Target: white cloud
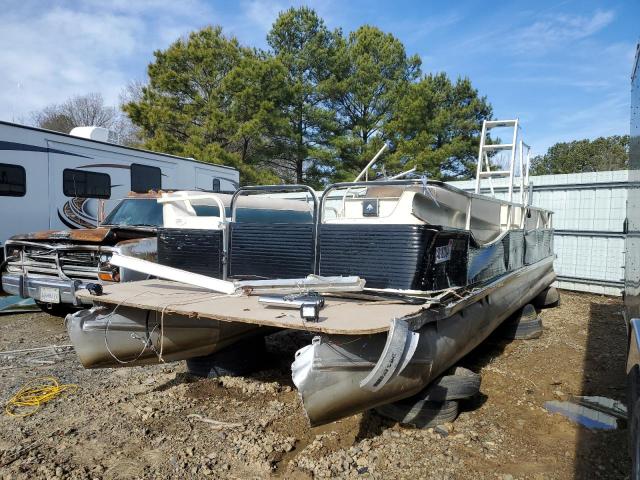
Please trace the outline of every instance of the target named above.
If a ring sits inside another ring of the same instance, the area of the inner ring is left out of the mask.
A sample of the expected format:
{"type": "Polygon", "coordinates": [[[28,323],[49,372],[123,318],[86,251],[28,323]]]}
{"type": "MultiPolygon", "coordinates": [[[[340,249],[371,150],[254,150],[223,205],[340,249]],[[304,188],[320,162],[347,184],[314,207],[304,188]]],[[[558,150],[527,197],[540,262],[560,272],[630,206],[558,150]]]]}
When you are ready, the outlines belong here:
{"type": "Polygon", "coordinates": [[[4,68],[0,79],[0,118],[10,120],[26,118],[30,112],[51,103],[60,103],[71,96],[91,92],[100,92],[108,103],[116,105],[121,89],[135,76],[142,76],[147,63],[152,60],[152,50],[165,47],[178,36],[206,24],[212,14],[207,6],[198,0],[183,2],[160,0],[99,2],[91,0],[81,3],[60,2],[45,10],[39,2],[27,1],[17,8],[0,13],[0,44],[7,46],[0,51],[0,64],[4,68]]]}
{"type": "Polygon", "coordinates": [[[244,5],[244,10],[249,20],[260,28],[262,32],[268,32],[280,12],[288,9],[287,5],[276,2],[268,2],[257,0],[252,0],[244,5]]]}
{"type": "Polygon", "coordinates": [[[522,53],[531,53],[542,52],[554,48],[564,48],[571,42],[592,36],[610,24],[615,19],[614,11],[603,11],[599,10],[590,16],[572,15],[562,14],[548,15],[545,19],[537,21],[530,26],[513,35],[512,44],[515,49],[522,53]]]}

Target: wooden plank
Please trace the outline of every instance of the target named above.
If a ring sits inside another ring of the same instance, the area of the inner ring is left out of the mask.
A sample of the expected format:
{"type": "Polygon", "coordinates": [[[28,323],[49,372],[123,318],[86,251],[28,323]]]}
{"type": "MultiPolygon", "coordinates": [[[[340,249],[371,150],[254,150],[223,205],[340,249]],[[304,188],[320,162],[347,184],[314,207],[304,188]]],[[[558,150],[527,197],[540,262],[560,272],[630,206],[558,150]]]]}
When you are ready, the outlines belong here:
{"type": "Polygon", "coordinates": [[[104,285],[104,294],[99,297],[92,296],[85,290],[78,291],[77,295],[84,300],[91,299],[96,304],[118,305],[161,312],[169,312],[223,321],[247,323],[289,329],[295,329],[321,333],[353,335],[379,333],[388,331],[390,321],[394,318],[400,318],[419,314],[424,308],[420,305],[411,305],[398,301],[371,302],[327,297],[318,322],[303,322],[298,310],[264,306],[258,302],[258,296],[235,296],[223,295],[200,288],[165,280],[154,279],[136,282],[108,285],[104,285]]]}

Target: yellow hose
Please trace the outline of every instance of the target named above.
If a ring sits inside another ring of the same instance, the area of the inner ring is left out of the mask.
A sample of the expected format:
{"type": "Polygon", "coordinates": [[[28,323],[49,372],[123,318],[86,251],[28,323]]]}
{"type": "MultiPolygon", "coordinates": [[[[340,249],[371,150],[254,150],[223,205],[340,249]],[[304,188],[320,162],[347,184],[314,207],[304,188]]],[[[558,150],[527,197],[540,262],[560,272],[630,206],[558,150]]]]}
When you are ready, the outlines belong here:
{"type": "Polygon", "coordinates": [[[78,389],[78,385],[72,384],[60,384],[55,377],[38,377],[28,382],[14,395],[8,400],[5,406],[5,413],[10,416],[17,417],[24,417],[29,416],[37,412],[42,405],[64,393],[70,393],[78,389]]]}

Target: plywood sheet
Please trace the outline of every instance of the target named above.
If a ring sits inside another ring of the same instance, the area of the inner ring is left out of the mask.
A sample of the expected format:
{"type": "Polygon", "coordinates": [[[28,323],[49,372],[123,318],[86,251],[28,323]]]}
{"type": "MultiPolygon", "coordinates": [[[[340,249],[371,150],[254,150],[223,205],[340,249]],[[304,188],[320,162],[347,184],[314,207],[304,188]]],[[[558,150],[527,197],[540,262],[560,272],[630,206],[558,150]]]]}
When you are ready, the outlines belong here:
{"type": "Polygon", "coordinates": [[[258,296],[228,296],[175,282],[154,279],[135,282],[104,286],[104,294],[99,297],[92,296],[85,290],[81,290],[77,293],[80,298],[93,300],[97,304],[118,305],[161,312],[173,312],[190,316],[208,318],[223,321],[238,322],[323,333],[353,335],[386,332],[392,319],[418,315],[422,310],[422,305],[410,305],[397,301],[369,302],[337,298],[326,298],[325,307],[320,311],[320,322],[303,322],[298,310],[264,306],[258,302],[258,296]]]}

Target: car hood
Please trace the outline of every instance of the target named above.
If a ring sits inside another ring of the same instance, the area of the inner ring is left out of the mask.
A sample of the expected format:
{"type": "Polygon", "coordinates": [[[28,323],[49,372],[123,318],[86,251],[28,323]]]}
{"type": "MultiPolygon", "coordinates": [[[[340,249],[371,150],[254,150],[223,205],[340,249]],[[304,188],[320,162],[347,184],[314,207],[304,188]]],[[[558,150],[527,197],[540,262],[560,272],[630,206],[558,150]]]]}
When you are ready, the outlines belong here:
{"type": "Polygon", "coordinates": [[[49,230],[11,236],[11,240],[28,241],[62,242],[71,243],[93,244],[114,245],[121,241],[139,238],[155,236],[155,228],[99,227],[98,228],[63,230],[49,230]]]}

